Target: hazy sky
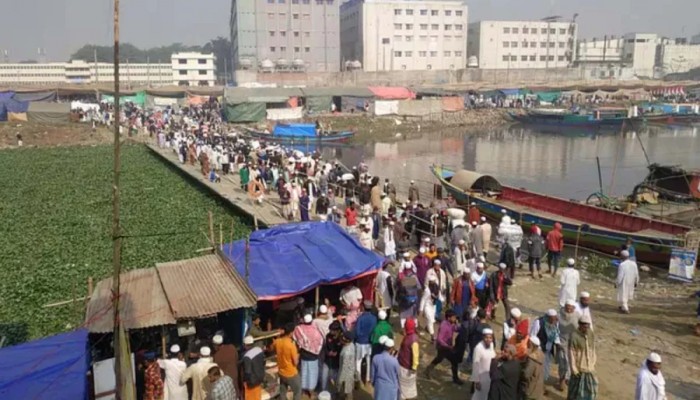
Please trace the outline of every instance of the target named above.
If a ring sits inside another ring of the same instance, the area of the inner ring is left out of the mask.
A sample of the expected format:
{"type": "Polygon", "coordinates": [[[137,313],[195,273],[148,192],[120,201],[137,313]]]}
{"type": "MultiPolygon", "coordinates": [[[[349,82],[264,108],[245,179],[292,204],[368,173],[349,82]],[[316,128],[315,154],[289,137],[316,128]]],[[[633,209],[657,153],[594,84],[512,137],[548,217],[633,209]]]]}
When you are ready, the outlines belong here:
{"type": "MultiPolygon", "coordinates": [[[[671,37],[700,34],[700,0],[472,0],[468,2],[470,22],[485,19],[537,19],[554,14],[569,18],[577,12],[581,37],[589,38],[609,34],[619,35],[629,32],[652,32],[671,37]]],[[[84,44],[110,44],[112,39],[112,0],[2,0],[9,3],[0,14],[0,50],[8,50],[12,61],[35,58],[38,47],[45,48],[47,60],[58,61],[67,59],[69,55],[84,44]]],[[[201,44],[218,35],[228,36],[228,25],[231,0],[121,0],[121,30],[122,42],[129,42],[141,47],[165,45],[178,41],[187,44],[201,44]]]]}

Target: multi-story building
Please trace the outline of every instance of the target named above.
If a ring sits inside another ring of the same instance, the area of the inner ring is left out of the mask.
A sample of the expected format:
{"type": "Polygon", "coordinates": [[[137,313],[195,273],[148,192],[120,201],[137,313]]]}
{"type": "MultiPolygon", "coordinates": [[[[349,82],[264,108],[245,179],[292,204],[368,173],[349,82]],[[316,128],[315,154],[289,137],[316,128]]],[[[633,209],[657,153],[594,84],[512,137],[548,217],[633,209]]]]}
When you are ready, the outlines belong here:
{"type": "Polygon", "coordinates": [[[700,67],[700,43],[696,44],[688,44],[686,39],[676,39],[674,40],[664,39],[656,54],[656,66],[658,75],[663,76],[672,73],[682,73],[700,67]]]}
{"type": "MultiPolygon", "coordinates": [[[[172,54],[171,63],[120,63],[120,83],[127,86],[157,86],[170,85],[213,86],[215,82],[215,75],[214,56],[210,54],[192,53],[172,54]]],[[[23,63],[10,63],[0,64],[0,85],[5,86],[39,85],[44,86],[71,84],[114,83],[114,67],[112,63],[92,63],[81,60],[73,60],[65,63],[58,62],[29,64],[23,63]]]]}
{"type": "Polygon", "coordinates": [[[468,56],[477,58],[479,68],[488,69],[564,68],[572,66],[575,59],[575,47],[577,31],[577,24],[573,22],[543,21],[481,21],[469,24],[469,36],[467,48],[468,56]]]}
{"type": "Polygon", "coordinates": [[[171,56],[171,60],[172,82],[180,86],[213,86],[215,83],[215,58],[213,54],[206,54],[195,52],[184,52],[180,53],[176,53],[171,56]]]}
{"type": "Polygon", "coordinates": [[[690,44],[700,44],[700,34],[696,34],[698,35],[694,35],[691,39],[690,44]]]}
{"type": "Polygon", "coordinates": [[[596,38],[589,40],[584,39],[579,41],[577,45],[577,57],[574,63],[581,68],[584,77],[594,79],[629,79],[633,77],[633,70],[628,66],[632,63],[625,61],[624,48],[624,38],[618,38],[614,36],[606,36],[602,39],[596,38]]]}
{"type": "Polygon", "coordinates": [[[232,64],[234,70],[251,69],[267,72],[276,71],[304,71],[313,72],[322,71],[337,72],[340,68],[339,8],[341,0],[232,0],[230,23],[230,37],[233,49],[232,64]]]}
{"type": "Polygon", "coordinates": [[[661,40],[657,34],[647,33],[632,33],[624,35],[624,41],[623,52],[624,56],[623,61],[629,64],[637,77],[652,78],[655,76],[655,70],[657,55],[657,50],[661,40]]]}
{"type": "Polygon", "coordinates": [[[340,11],[341,41],[341,51],[343,63],[358,61],[364,71],[418,70],[436,70],[461,69],[466,67],[467,61],[466,47],[468,18],[466,1],[461,0],[350,0],[342,5],[340,11]]]}

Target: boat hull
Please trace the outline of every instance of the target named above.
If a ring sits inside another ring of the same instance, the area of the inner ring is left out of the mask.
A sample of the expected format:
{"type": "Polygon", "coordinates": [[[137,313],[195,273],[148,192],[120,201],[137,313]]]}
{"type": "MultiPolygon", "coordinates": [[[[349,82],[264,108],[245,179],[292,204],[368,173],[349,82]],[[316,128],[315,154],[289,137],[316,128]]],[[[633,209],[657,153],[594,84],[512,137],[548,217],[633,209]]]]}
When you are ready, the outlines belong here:
{"type": "Polygon", "coordinates": [[[322,136],[274,136],[273,134],[265,133],[253,130],[247,130],[246,135],[252,138],[263,140],[268,142],[301,143],[299,144],[310,143],[317,143],[340,142],[347,141],[354,137],[355,133],[354,131],[345,131],[322,136]]]}
{"type": "Polygon", "coordinates": [[[501,210],[505,209],[510,217],[518,221],[526,232],[534,223],[544,231],[551,230],[558,221],[562,226],[562,232],[566,243],[606,254],[614,257],[630,237],[635,245],[637,261],[661,266],[669,263],[671,247],[682,245],[682,240],[676,239],[652,238],[630,232],[625,232],[593,227],[584,223],[576,224],[544,216],[536,211],[530,212],[522,212],[506,205],[497,199],[475,196],[468,192],[464,192],[449,184],[443,177],[441,167],[431,167],[432,172],[439,180],[447,192],[461,205],[476,204],[482,214],[493,221],[499,222],[503,214],[501,210]]]}
{"type": "Polygon", "coordinates": [[[596,119],[590,116],[582,115],[555,115],[535,114],[523,115],[510,113],[510,117],[515,121],[521,124],[552,127],[573,127],[591,129],[596,129],[619,128],[627,121],[627,118],[610,118],[596,119]]]}

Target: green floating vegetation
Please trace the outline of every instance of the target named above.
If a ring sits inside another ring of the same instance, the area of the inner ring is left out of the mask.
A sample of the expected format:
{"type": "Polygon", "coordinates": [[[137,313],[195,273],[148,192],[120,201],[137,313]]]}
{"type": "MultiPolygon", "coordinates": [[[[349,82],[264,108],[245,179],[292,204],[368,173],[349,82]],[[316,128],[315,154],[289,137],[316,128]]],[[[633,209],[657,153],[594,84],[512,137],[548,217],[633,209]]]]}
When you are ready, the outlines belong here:
{"type": "MultiPolygon", "coordinates": [[[[87,279],[92,276],[95,283],[112,274],[112,241],[111,237],[113,148],[109,146],[81,147],[5,150],[0,153],[0,337],[6,336],[6,345],[74,329],[82,324],[84,317],[83,302],[48,308],[43,306],[87,295],[87,279]]],[[[233,225],[233,240],[245,237],[250,230],[237,215],[220,200],[204,192],[159,160],[142,145],[125,145],[122,152],[121,199],[121,219],[124,234],[122,260],[123,270],[150,267],[156,263],[196,257],[195,250],[207,247],[208,211],[213,213],[217,240],[221,224],[225,242],[230,240],[233,225]]]]}

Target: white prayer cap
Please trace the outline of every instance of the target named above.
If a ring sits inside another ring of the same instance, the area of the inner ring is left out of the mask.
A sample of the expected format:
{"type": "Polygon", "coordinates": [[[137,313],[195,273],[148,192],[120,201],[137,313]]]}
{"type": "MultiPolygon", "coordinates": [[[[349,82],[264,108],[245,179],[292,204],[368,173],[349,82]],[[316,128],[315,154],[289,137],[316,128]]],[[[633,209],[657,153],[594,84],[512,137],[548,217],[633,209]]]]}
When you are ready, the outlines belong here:
{"type": "Polygon", "coordinates": [[[590,324],[592,323],[591,318],[589,314],[584,314],[580,317],[579,322],[579,323],[583,323],[590,324]]]}
{"type": "Polygon", "coordinates": [[[303,318],[304,323],[308,324],[312,322],[313,318],[311,315],[312,314],[305,314],[303,318]]]}
{"type": "Polygon", "coordinates": [[[507,214],[507,210],[505,209],[501,209],[501,213],[503,214],[507,214]]]}
{"type": "Polygon", "coordinates": [[[381,196],[386,196],[386,194],[387,193],[383,192],[382,191],[381,196]]]}
{"type": "Polygon", "coordinates": [[[403,255],[403,257],[410,257],[410,253],[408,252],[404,252],[403,255]]]}
{"type": "Polygon", "coordinates": [[[390,338],[389,338],[384,342],[384,346],[387,348],[393,348],[395,344],[394,340],[390,338]]]}
{"type": "Polygon", "coordinates": [[[499,263],[499,265],[498,265],[500,269],[504,269],[508,266],[504,263],[499,263]]]}
{"type": "Polygon", "coordinates": [[[483,269],[484,267],[484,263],[480,262],[477,262],[476,265],[477,268],[479,268],[483,269]]]}
{"type": "Polygon", "coordinates": [[[207,346],[203,346],[200,350],[200,355],[204,357],[207,357],[211,355],[211,349],[207,346]]]}
{"type": "Polygon", "coordinates": [[[570,306],[576,306],[576,302],[572,299],[568,299],[567,301],[566,299],[565,305],[570,306]]]}
{"type": "Polygon", "coordinates": [[[394,221],[390,221],[389,224],[389,226],[394,226],[395,225],[394,221]]]}
{"type": "Polygon", "coordinates": [[[536,346],[540,347],[540,339],[535,336],[530,336],[529,339],[530,342],[536,346]]]}
{"type": "Polygon", "coordinates": [[[322,314],[326,314],[328,311],[328,307],[324,304],[319,307],[319,312],[322,314]]]}
{"type": "Polygon", "coordinates": [[[486,222],[486,217],[482,216],[481,219],[481,221],[486,222]]]}
{"type": "Polygon", "coordinates": [[[426,252],[426,248],[424,247],[420,247],[419,249],[419,253],[422,254],[424,254],[426,252]]]}
{"type": "Polygon", "coordinates": [[[254,344],[254,338],[251,336],[249,335],[244,337],[243,342],[244,345],[250,345],[254,344]]]}
{"type": "Polygon", "coordinates": [[[567,258],[567,264],[570,266],[574,266],[575,264],[575,260],[573,258],[569,258],[568,260],[567,258]]]}
{"type": "Polygon", "coordinates": [[[335,210],[337,209],[337,206],[334,205],[333,207],[332,205],[332,209],[335,210]]]}
{"type": "Polygon", "coordinates": [[[471,206],[475,206],[477,204],[475,202],[471,202],[471,206]]]}
{"type": "Polygon", "coordinates": [[[318,399],[321,400],[330,400],[332,399],[331,395],[328,391],[324,391],[320,393],[319,392],[318,399]]]}
{"type": "Polygon", "coordinates": [[[181,350],[179,345],[175,344],[170,347],[170,352],[174,354],[181,352],[179,351],[181,350]]]}
{"type": "Polygon", "coordinates": [[[462,245],[466,243],[465,242],[463,239],[460,239],[458,242],[458,244],[462,245]]]}
{"type": "Polygon", "coordinates": [[[481,256],[480,254],[479,259],[482,263],[486,261],[485,257],[482,255],[481,256]]]}
{"type": "Polygon", "coordinates": [[[557,316],[557,311],[554,309],[550,309],[546,311],[547,316],[548,316],[552,317],[557,316]]]}
{"type": "Polygon", "coordinates": [[[473,226],[477,226],[478,224],[478,222],[477,221],[472,221],[471,223],[473,226]]]}
{"type": "Polygon", "coordinates": [[[437,259],[435,259],[433,263],[436,265],[441,265],[441,260],[437,259]]]}
{"type": "Polygon", "coordinates": [[[630,251],[624,250],[621,251],[621,256],[624,258],[629,258],[630,255],[629,252],[630,251]]]}
{"type": "Polygon", "coordinates": [[[484,328],[482,331],[482,335],[493,335],[493,330],[489,328],[484,328]]]}
{"type": "Polygon", "coordinates": [[[663,361],[658,353],[653,352],[649,354],[649,355],[647,358],[648,361],[655,363],[660,363],[663,361]]]}
{"type": "Polygon", "coordinates": [[[381,310],[378,312],[378,316],[379,320],[385,320],[387,317],[387,312],[385,310],[381,310]]]}
{"type": "Polygon", "coordinates": [[[411,180],[410,183],[413,184],[414,182],[414,180],[411,180]]]}
{"type": "Polygon", "coordinates": [[[223,337],[220,335],[215,335],[212,339],[213,344],[218,345],[219,345],[223,343],[223,337]]]}
{"type": "Polygon", "coordinates": [[[425,237],[424,239],[423,237],[423,242],[428,243],[431,241],[429,237],[425,237]]]}
{"type": "Polygon", "coordinates": [[[386,341],[387,339],[388,341],[389,337],[385,335],[381,335],[378,341],[379,344],[384,345],[386,341]]]}
{"type": "Polygon", "coordinates": [[[522,312],[518,309],[520,308],[512,308],[510,312],[511,316],[515,318],[520,318],[522,314],[522,312]]]}
{"type": "Polygon", "coordinates": [[[462,272],[464,274],[470,275],[469,274],[471,273],[470,268],[466,267],[462,272]]]}
{"type": "Polygon", "coordinates": [[[590,293],[585,291],[583,293],[582,291],[579,297],[582,298],[590,298],[590,293]]]}

